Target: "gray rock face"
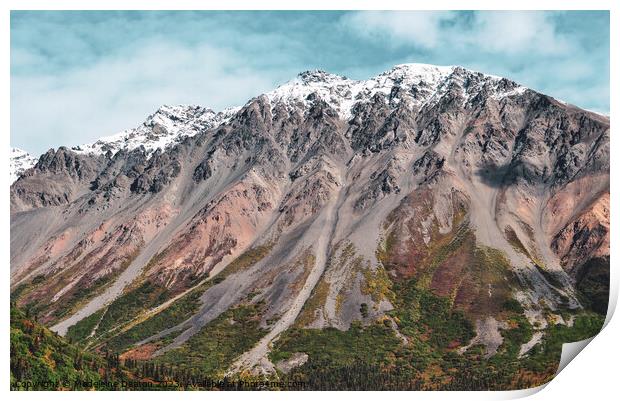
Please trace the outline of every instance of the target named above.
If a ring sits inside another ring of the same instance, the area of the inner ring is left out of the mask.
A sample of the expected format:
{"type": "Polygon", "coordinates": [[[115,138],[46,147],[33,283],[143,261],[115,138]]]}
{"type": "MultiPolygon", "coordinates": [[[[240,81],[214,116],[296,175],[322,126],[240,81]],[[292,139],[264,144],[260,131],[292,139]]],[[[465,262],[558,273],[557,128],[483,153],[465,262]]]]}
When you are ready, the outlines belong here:
{"type": "Polygon", "coordinates": [[[32,169],[26,170],[18,181],[11,186],[11,198],[12,210],[35,208],[68,204],[89,190],[90,182],[96,178],[105,162],[102,156],[95,157],[79,155],[62,146],[56,151],[52,149],[42,155],[32,169]]]}
{"type": "Polygon", "coordinates": [[[276,364],[276,367],[285,374],[290,372],[294,368],[301,366],[306,363],[308,359],[308,355],[303,353],[294,353],[289,359],[281,361],[276,364]]]}
{"type": "MultiPolygon", "coordinates": [[[[193,106],[161,109],[138,128],[82,148],[50,150],[11,187],[11,261],[12,287],[25,283],[33,287],[20,301],[42,303],[41,316],[60,332],[113,301],[123,291],[146,281],[165,288],[170,298],[219,273],[223,280],[203,293],[201,309],[192,318],[167,332],[184,331],[173,344],[179,345],[219,314],[247,299],[264,304],[263,321],[272,336],[241,359],[237,367],[262,363],[269,341],[296,321],[309,326],[347,328],[353,320],[371,321],[392,307],[386,294],[377,291],[375,281],[408,276],[424,270],[423,259],[439,236],[455,235],[463,226],[472,231],[475,244],[501,251],[516,274],[529,279],[521,287],[510,289],[533,317],[542,301],[552,308],[564,299],[577,309],[571,278],[563,272],[609,252],[608,245],[608,214],[596,203],[609,194],[609,118],[567,105],[508,80],[453,67],[402,65],[366,81],[356,81],[319,71],[302,73],[294,80],[237,108],[220,113],[193,106]],[[559,276],[563,288],[556,288],[531,270],[539,263],[559,276]],[[386,259],[376,257],[390,234],[401,245],[386,259]],[[91,294],[63,316],[59,311],[78,293],[91,294]],[[263,250],[249,262],[230,264],[240,255],[263,250]],[[325,297],[307,303],[313,288],[325,297]],[[92,277],[114,284],[95,288],[92,277]],[[583,240],[595,231],[598,241],[583,240]],[[359,305],[368,305],[363,316],[359,305]]],[[[432,287],[439,294],[456,289],[452,270],[433,276],[432,287]]],[[[462,297],[475,305],[478,295],[464,292],[462,297]]],[[[493,316],[492,307],[474,312],[493,316]]]]}

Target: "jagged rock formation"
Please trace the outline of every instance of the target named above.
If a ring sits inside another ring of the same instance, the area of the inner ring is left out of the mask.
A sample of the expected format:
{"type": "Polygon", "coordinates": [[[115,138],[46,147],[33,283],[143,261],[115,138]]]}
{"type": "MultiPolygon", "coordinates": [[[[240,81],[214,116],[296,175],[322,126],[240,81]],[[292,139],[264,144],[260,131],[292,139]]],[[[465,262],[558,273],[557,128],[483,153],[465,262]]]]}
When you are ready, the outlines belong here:
{"type": "Polygon", "coordinates": [[[92,328],[95,342],[110,339],[199,290],[197,307],[181,321],[170,323],[133,343],[142,344],[172,335],[172,342],[157,351],[156,356],[179,347],[224,313],[249,303],[260,309],[256,318],[266,334],[231,366],[238,370],[258,366],[268,372],[274,369],[267,355],[273,340],[290,327],[338,328],[346,331],[355,320],[368,324],[387,315],[399,298],[393,287],[414,278],[420,287],[451,300],[451,307],[464,313],[478,328],[476,339],[492,355],[501,344],[502,304],[516,298],[533,326],[543,328],[555,310],[579,311],[584,301],[574,287],[583,278],[591,260],[609,255],[609,118],[573,107],[507,80],[459,68],[410,64],[398,66],[370,80],[356,81],[319,71],[304,72],[292,81],[237,108],[218,113],[199,107],[163,107],[138,128],[78,148],[50,150],[11,187],[11,279],[20,304],[36,304],[40,319],[61,333],[94,315],[102,321],[92,328]],[[130,315],[111,316],[116,304],[139,293],[142,304],[129,307],[130,315]]]}

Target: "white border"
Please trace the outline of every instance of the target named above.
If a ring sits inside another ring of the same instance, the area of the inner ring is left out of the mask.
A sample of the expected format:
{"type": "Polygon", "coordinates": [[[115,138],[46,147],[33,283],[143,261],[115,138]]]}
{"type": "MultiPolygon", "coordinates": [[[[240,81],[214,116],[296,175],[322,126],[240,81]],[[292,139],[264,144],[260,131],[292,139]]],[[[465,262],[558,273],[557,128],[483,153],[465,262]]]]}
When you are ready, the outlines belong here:
{"type": "MultiPolygon", "coordinates": [[[[36,10],[40,9],[59,10],[131,10],[135,9],[156,10],[162,9],[187,10],[211,9],[216,10],[270,9],[321,10],[392,9],[399,10],[458,10],[465,9],[488,10],[611,10],[611,99],[610,115],[618,115],[618,83],[615,72],[619,68],[617,47],[619,34],[618,28],[619,2],[606,0],[575,1],[547,0],[500,1],[483,0],[433,0],[414,2],[391,0],[372,1],[366,0],[329,0],[299,1],[263,0],[259,2],[248,0],[213,1],[185,0],[170,1],[162,0],[94,0],[86,2],[75,0],[57,0],[53,2],[42,0],[4,0],[2,4],[2,28],[0,33],[3,58],[2,71],[4,90],[1,97],[0,120],[3,127],[0,136],[1,145],[4,150],[0,187],[5,195],[0,198],[3,212],[0,218],[3,229],[0,233],[4,274],[1,278],[5,294],[9,295],[9,247],[10,241],[8,181],[10,97],[10,10],[36,10]]],[[[620,325],[617,318],[610,321],[618,296],[618,258],[613,251],[611,255],[612,276],[611,301],[606,328],[588,344],[588,351],[581,354],[541,391],[537,389],[512,392],[428,392],[424,393],[398,392],[384,393],[366,392],[354,393],[336,392],[330,395],[347,398],[363,398],[374,399],[384,396],[401,399],[450,399],[467,400],[519,398],[534,393],[538,399],[608,399],[618,388],[617,367],[620,354],[615,339],[620,336],[620,325]]],[[[3,362],[0,374],[0,391],[9,392],[9,321],[8,317],[9,299],[7,295],[2,300],[3,319],[0,324],[0,336],[2,345],[3,362]]],[[[249,396],[258,399],[291,397],[291,393],[281,392],[242,393],[226,392],[194,392],[181,395],[195,400],[210,397],[229,399],[241,399],[249,396]]],[[[50,399],[82,399],[84,394],[76,392],[63,393],[53,392],[13,392],[7,395],[16,399],[30,399],[40,396],[50,399]]],[[[613,165],[614,155],[618,153],[618,142],[612,136],[611,143],[612,154],[611,189],[612,210],[616,210],[615,196],[620,172],[620,167],[613,165]]],[[[315,400],[318,394],[310,392],[295,392],[293,396],[302,400],[315,400]]],[[[138,395],[156,399],[170,398],[170,393],[151,392],[138,395]]],[[[106,399],[111,395],[103,391],[87,394],[94,399],[106,399]]],[[[122,399],[133,398],[137,393],[117,392],[113,396],[122,399]]],[[[612,229],[611,236],[611,248],[615,250],[619,240],[612,229]]],[[[614,211],[611,216],[613,228],[619,226],[617,215],[614,211]]],[[[612,133],[614,125],[612,118],[612,133]]]]}

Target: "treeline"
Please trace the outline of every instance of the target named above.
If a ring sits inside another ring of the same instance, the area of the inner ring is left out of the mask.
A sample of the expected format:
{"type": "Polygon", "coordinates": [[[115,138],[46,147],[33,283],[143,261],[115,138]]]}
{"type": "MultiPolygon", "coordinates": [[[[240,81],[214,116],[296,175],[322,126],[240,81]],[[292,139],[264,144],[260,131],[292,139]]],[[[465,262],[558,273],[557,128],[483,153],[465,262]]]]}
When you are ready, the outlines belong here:
{"type": "Polygon", "coordinates": [[[235,390],[237,380],[226,378],[218,378],[207,375],[195,369],[150,361],[141,361],[128,358],[122,361],[122,366],[138,375],[146,380],[150,380],[154,383],[164,385],[169,389],[175,388],[180,389],[195,389],[210,390],[214,389],[227,390],[235,390]]]}
{"type": "Polygon", "coordinates": [[[73,389],[95,389],[109,386],[104,382],[117,382],[135,379],[134,375],[122,368],[118,354],[108,353],[102,356],[83,351],[63,338],[37,322],[30,313],[22,311],[12,303],[10,313],[10,380],[12,390],[50,390],[73,389]]]}
{"type": "MultiPolygon", "coordinates": [[[[245,390],[249,389],[238,385],[239,378],[214,378],[197,369],[149,360],[121,359],[118,353],[100,349],[99,354],[86,352],[36,322],[31,316],[12,305],[11,312],[11,356],[10,365],[12,389],[42,390],[125,389],[158,389],[245,390]]],[[[298,390],[491,390],[528,387],[528,380],[515,378],[515,369],[507,364],[505,368],[488,369],[475,363],[446,361],[445,372],[436,376],[426,375],[408,366],[402,368],[364,363],[337,366],[310,361],[292,374],[265,379],[281,383],[268,389],[298,390]]],[[[250,381],[260,378],[244,378],[250,381]]]]}
{"type": "Polygon", "coordinates": [[[285,382],[301,381],[305,383],[304,390],[333,391],[355,391],[359,390],[380,391],[392,390],[415,391],[478,391],[519,389],[532,387],[540,385],[539,378],[531,377],[520,373],[515,367],[510,365],[498,369],[489,365],[473,362],[456,364],[450,368],[450,372],[446,374],[440,372],[435,374],[416,371],[409,368],[388,367],[381,365],[371,365],[360,363],[347,366],[328,366],[309,363],[305,365],[295,373],[285,376],[285,382]]]}

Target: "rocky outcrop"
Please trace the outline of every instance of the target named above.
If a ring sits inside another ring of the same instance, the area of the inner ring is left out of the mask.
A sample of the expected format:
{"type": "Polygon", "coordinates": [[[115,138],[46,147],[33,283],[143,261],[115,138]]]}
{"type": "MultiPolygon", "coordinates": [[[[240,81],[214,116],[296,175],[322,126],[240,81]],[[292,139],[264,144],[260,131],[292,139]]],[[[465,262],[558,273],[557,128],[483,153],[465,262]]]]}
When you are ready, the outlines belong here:
{"type": "Polygon", "coordinates": [[[579,275],[579,267],[592,258],[603,257],[609,255],[610,241],[610,214],[609,193],[603,193],[587,208],[564,226],[553,238],[551,244],[552,248],[561,259],[563,267],[574,276],[579,275]]]}
{"type": "Polygon", "coordinates": [[[98,173],[105,164],[105,156],[81,156],[62,146],[57,150],[51,149],[41,156],[33,168],[23,172],[22,179],[11,185],[11,198],[12,210],[21,210],[69,204],[90,190],[90,183],[96,179],[98,173]]]}

